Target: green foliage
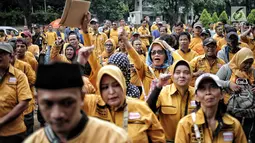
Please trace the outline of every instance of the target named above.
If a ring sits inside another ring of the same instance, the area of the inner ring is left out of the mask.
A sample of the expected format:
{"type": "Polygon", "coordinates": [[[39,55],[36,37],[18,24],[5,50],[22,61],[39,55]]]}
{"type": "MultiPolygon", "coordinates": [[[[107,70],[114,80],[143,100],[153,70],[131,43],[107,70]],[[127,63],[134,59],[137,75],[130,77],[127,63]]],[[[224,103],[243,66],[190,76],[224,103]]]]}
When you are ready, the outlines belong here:
{"type": "Polygon", "coordinates": [[[24,22],[23,20],[24,16],[23,16],[21,11],[13,10],[7,13],[8,12],[0,12],[0,18],[2,22],[1,21],[1,25],[5,25],[14,26],[18,24],[19,23],[24,22]]]}
{"type": "Polygon", "coordinates": [[[250,13],[247,18],[247,21],[251,24],[255,24],[255,9],[252,9],[250,13]]]}
{"type": "Polygon", "coordinates": [[[219,19],[219,21],[225,22],[224,21],[228,23],[229,23],[228,15],[227,15],[226,11],[224,11],[220,14],[219,19]]]}
{"type": "Polygon", "coordinates": [[[32,23],[48,24],[56,19],[60,18],[62,16],[58,13],[52,12],[46,12],[46,13],[43,11],[38,11],[36,12],[31,14],[32,23]]]}
{"type": "Polygon", "coordinates": [[[207,30],[209,27],[209,25],[211,21],[211,17],[210,13],[208,13],[206,9],[204,9],[200,17],[200,20],[203,25],[203,28],[204,26],[207,30]]]}
{"type": "Polygon", "coordinates": [[[212,16],[212,21],[213,23],[217,23],[219,20],[217,13],[218,12],[214,12],[212,16]]]}
{"type": "Polygon", "coordinates": [[[125,2],[125,0],[98,0],[96,1],[91,1],[91,5],[90,10],[99,20],[103,20],[108,19],[113,21],[114,20],[119,20],[123,18],[124,18],[125,15],[128,15],[129,11],[128,3],[127,5],[125,2]]]}

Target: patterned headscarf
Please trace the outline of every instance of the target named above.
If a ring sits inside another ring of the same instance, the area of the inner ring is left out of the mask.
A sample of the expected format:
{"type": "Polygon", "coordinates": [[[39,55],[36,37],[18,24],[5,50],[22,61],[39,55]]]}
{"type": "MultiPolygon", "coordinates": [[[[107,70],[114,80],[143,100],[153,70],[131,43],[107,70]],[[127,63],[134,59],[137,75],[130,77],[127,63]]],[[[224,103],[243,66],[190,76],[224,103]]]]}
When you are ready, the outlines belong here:
{"type": "Polygon", "coordinates": [[[139,88],[134,85],[130,83],[131,76],[130,75],[130,67],[131,67],[128,57],[127,59],[127,55],[123,53],[116,53],[112,55],[111,55],[109,59],[108,60],[108,64],[112,64],[115,65],[120,68],[125,78],[127,87],[127,96],[135,98],[139,98],[140,94],[139,88]]]}

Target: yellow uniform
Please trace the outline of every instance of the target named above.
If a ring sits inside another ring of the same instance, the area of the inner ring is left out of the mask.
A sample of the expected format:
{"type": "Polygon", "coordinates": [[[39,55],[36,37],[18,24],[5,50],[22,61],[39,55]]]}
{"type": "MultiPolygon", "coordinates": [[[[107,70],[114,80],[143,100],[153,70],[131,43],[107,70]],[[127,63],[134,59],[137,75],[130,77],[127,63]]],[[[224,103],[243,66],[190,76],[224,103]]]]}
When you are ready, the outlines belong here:
{"type": "Polygon", "coordinates": [[[174,52],[176,52],[185,60],[189,62],[194,58],[199,55],[198,54],[198,53],[192,50],[193,49],[188,49],[190,50],[186,53],[184,52],[180,49],[176,51],[174,52]]]}
{"type": "MultiPolygon", "coordinates": [[[[166,137],[167,140],[172,141],[175,139],[175,136],[177,125],[180,119],[190,113],[194,110],[196,106],[195,101],[195,91],[193,87],[188,87],[188,93],[187,91],[185,96],[180,95],[174,83],[173,84],[163,87],[163,88],[159,95],[157,103],[157,107],[159,110],[159,120],[161,124],[164,129],[166,137]]],[[[176,137],[180,138],[180,135],[176,137]]]]}
{"type": "Polygon", "coordinates": [[[116,29],[117,30],[111,29],[110,30],[110,37],[108,37],[114,40],[116,45],[118,45],[118,30],[116,29]]]}
{"type": "MultiPolygon", "coordinates": [[[[137,70],[137,72],[142,81],[145,92],[145,95],[148,95],[150,90],[150,87],[152,80],[159,77],[160,73],[169,73],[170,69],[171,68],[163,69],[158,69],[147,66],[145,62],[140,59],[139,55],[135,50],[134,48],[128,48],[127,50],[130,57],[134,61],[134,65],[137,70]],[[153,70],[150,70],[151,69],[153,70]]],[[[174,60],[175,61],[183,59],[178,53],[174,52],[172,52],[172,56],[174,60]]]]}
{"type": "Polygon", "coordinates": [[[50,59],[53,61],[57,61],[61,62],[72,63],[72,61],[68,60],[65,55],[59,54],[61,49],[61,47],[59,46],[54,45],[51,49],[50,54],[50,59]]]}
{"type": "MultiPolygon", "coordinates": [[[[254,40],[249,37],[245,36],[246,37],[241,37],[241,41],[249,45],[249,47],[253,52],[255,57],[255,40],[254,40]]],[[[254,36],[255,36],[255,35],[254,34],[254,36]]],[[[247,48],[248,48],[248,47],[247,46],[247,48]]]]}
{"type": "MultiPolygon", "coordinates": [[[[241,125],[238,120],[225,113],[222,118],[223,122],[223,128],[219,131],[218,135],[213,138],[213,133],[211,129],[207,127],[206,122],[206,120],[202,109],[199,109],[196,113],[196,118],[195,123],[198,127],[200,132],[201,138],[201,143],[229,143],[248,143],[241,125]]],[[[195,138],[194,123],[191,115],[192,114],[188,115],[179,121],[176,133],[176,136],[175,143],[196,143],[199,141],[195,138]]],[[[218,127],[219,122],[215,123],[218,127]]]]}
{"type": "Polygon", "coordinates": [[[192,50],[196,52],[200,55],[203,55],[204,53],[203,43],[198,43],[200,44],[196,44],[192,50]]]}
{"type": "Polygon", "coordinates": [[[55,42],[57,39],[57,34],[54,32],[49,32],[49,31],[45,33],[46,37],[45,38],[46,41],[48,46],[53,46],[55,42]]]}
{"type": "Polygon", "coordinates": [[[145,102],[132,98],[126,96],[126,92],[127,88],[125,79],[121,70],[117,67],[112,65],[102,67],[98,74],[97,84],[97,88],[99,90],[102,77],[106,74],[110,76],[116,80],[119,84],[122,89],[123,97],[125,98],[121,98],[119,107],[110,107],[105,103],[100,95],[100,90],[98,91],[99,95],[86,95],[84,99],[84,105],[83,109],[88,115],[92,116],[111,122],[124,129],[128,132],[129,137],[132,139],[133,143],[138,143],[142,142],[145,143],[149,143],[149,141],[154,142],[165,142],[165,138],[163,129],[158,120],[156,116],[150,109],[145,102]]]}
{"type": "Polygon", "coordinates": [[[17,59],[16,59],[14,64],[13,66],[18,69],[22,71],[26,76],[28,80],[30,87],[30,88],[32,95],[32,99],[30,100],[28,108],[24,111],[24,115],[26,115],[32,112],[35,108],[35,99],[34,101],[35,89],[34,84],[36,79],[36,75],[35,72],[29,64],[25,62],[21,61],[17,59]]]}
{"type": "MultiPolygon", "coordinates": [[[[148,143],[149,139],[153,142],[165,142],[165,138],[163,129],[154,113],[148,107],[145,102],[134,99],[127,97],[126,101],[128,108],[128,112],[129,116],[128,121],[128,134],[131,139],[132,139],[133,143],[148,143]]],[[[124,126],[123,125],[123,112],[124,107],[120,109],[117,111],[113,111],[109,108],[107,106],[104,102],[99,95],[85,95],[84,104],[84,111],[90,116],[96,117],[106,121],[112,122],[113,123],[120,127],[124,126]]]]}
{"type": "Polygon", "coordinates": [[[34,54],[29,51],[26,51],[25,54],[25,56],[28,56],[36,60],[34,55],[32,55],[34,54]]]}
{"type": "Polygon", "coordinates": [[[213,37],[214,41],[215,39],[217,43],[219,41],[222,39],[224,39],[224,36],[220,36],[217,34],[216,33],[213,37]]]}
{"type": "Polygon", "coordinates": [[[35,56],[39,56],[40,50],[39,51],[39,46],[38,45],[30,44],[32,45],[28,46],[28,51],[30,52],[35,56]]]}
{"type": "MultiPolygon", "coordinates": [[[[95,50],[94,50],[97,57],[102,54],[105,48],[104,47],[105,42],[108,38],[106,34],[104,33],[98,32],[100,33],[95,34],[91,33],[89,35],[90,37],[90,41],[87,41],[85,37],[84,40],[84,44],[85,46],[90,45],[87,43],[89,43],[95,46],[95,50]]],[[[85,33],[84,35],[86,35],[85,33]]]]}
{"type": "MultiPolygon", "coordinates": [[[[131,80],[130,81],[133,85],[142,87],[143,86],[140,78],[138,75],[137,70],[133,70],[135,71],[131,71],[131,80]]],[[[134,61],[129,57],[131,56],[128,56],[130,63],[130,64],[134,65],[135,61],[134,61]]],[[[139,55],[142,61],[145,61],[145,56],[143,55],[139,55]]]]}
{"type": "Polygon", "coordinates": [[[155,30],[159,30],[157,24],[153,24],[151,27],[151,32],[155,30]]]}
{"type": "MultiPolygon", "coordinates": [[[[141,35],[150,35],[150,31],[148,29],[141,26],[141,27],[138,28],[138,33],[141,35]]],[[[142,38],[140,38],[142,42],[143,43],[147,46],[151,45],[150,44],[149,39],[148,37],[144,38],[140,37],[142,38]]]]}
{"type": "MultiPolygon", "coordinates": [[[[88,117],[88,120],[86,125],[82,132],[77,136],[68,141],[68,143],[80,143],[84,142],[89,143],[128,143],[130,142],[125,131],[112,124],[106,122],[92,117],[88,117]]],[[[50,143],[46,135],[45,134],[44,128],[42,129],[40,129],[26,139],[24,143],[50,143]]]]}
{"type": "MultiPolygon", "coordinates": [[[[0,84],[0,96],[0,118],[2,118],[8,114],[20,101],[30,100],[32,99],[31,92],[29,86],[29,84],[27,78],[24,73],[10,65],[8,71],[5,75],[2,82],[0,84]]],[[[26,131],[26,127],[24,123],[23,117],[22,113],[12,121],[0,127],[0,136],[7,136],[14,135],[25,132],[26,131]]]]}
{"type": "Polygon", "coordinates": [[[193,49],[195,45],[203,42],[201,38],[199,37],[193,37],[191,40],[190,45],[189,43],[189,48],[192,49],[193,49]]]}
{"type": "Polygon", "coordinates": [[[29,56],[25,55],[24,58],[20,59],[19,60],[23,61],[29,64],[30,64],[30,65],[35,72],[37,71],[38,63],[35,59],[36,58],[32,58],[29,56]]]}

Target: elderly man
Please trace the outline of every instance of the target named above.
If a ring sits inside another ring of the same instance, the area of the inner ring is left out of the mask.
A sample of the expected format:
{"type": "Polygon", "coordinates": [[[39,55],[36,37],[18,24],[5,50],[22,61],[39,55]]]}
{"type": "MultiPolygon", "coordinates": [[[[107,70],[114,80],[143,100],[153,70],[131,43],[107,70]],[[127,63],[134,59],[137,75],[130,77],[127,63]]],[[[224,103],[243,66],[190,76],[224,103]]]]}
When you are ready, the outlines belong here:
{"type": "Polygon", "coordinates": [[[32,98],[28,80],[25,74],[21,71],[15,68],[10,64],[12,57],[13,49],[10,44],[6,43],[0,42],[0,97],[0,143],[21,143],[23,140],[25,135],[26,129],[23,118],[23,112],[28,108],[29,102],[32,98]]]}

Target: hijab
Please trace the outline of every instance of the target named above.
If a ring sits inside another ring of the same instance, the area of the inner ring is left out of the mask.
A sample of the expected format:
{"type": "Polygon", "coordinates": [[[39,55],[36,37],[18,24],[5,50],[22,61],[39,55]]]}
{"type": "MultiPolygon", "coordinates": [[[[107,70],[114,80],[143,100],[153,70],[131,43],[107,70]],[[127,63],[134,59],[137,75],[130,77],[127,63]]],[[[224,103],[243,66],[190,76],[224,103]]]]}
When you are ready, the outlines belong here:
{"type": "Polygon", "coordinates": [[[170,51],[167,49],[165,47],[161,41],[159,40],[155,40],[157,41],[153,42],[149,48],[148,53],[146,60],[146,64],[151,67],[158,69],[165,69],[172,65],[174,60],[173,59],[173,58],[170,51]],[[160,45],[165,52],[166,56],[166,58],[163,64],[160,66],[153,67],[153,62],[151,56],[151,52],[153,48],[153,46],[156,44],[160,45]]]}
{"type": "Polygon", "coordinates": [[[104,58],[108,58],[114,53],[116,49],[116,45],[114,40],[112,39],[107,39],[105,42],[105,44],[110,41],[113,45],[112,50],[112,52],[110,53],[107,52],[106,49],[103,51],[102,56],[104,58]]]}
{"type": "Polygon", "coordinates": [[[130,68],[131,66],[128,58],[126,54],[122,53],[116,53],[112,55],[111,55],[109,59],[108,60],[108,64],[112,64],[117,66],[118,67],[119,67],[123,74],[125,78],[126,82],[127,90],[126,89],[127,94],[126,95],[130,97],[137,98],[139,98],[140,94],[139,88],[134,85],[130,83],[131,76],[130,75],[130,68]]]}
{"type": "Polygon", "coordinates": [[[229,63],[229,66],[232,71],[232,73],[236,76],[240,78],[244,78],[249,79],[254,78],[253,75],[252,70],[251,70],[247,73],[243,71],[239,68],[242,68],[240,67],[242,63],[248,59],[254,59],[253,54],[253,52],[248,48],[241,48],[233,57],[229,63]]]}

